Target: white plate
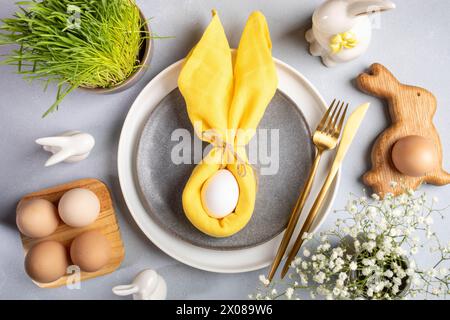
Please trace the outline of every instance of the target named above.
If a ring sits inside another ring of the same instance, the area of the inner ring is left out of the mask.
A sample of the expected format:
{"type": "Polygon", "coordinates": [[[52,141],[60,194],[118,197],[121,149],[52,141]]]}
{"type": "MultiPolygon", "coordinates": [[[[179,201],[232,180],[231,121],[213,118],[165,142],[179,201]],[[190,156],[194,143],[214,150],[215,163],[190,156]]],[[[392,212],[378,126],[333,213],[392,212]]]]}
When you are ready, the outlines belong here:
{"type": "MultiPolygon", "coordinates": [[[[150,113],[167,94],[177,87],[177,79],[182,66],[181,59],[164,70],[148,83],[133,103],[125,120],[120,137],[118,152],[118,174],[123,195],[127,205],[134,219],[142,231],[153,243],[170,256],[186,264],[196,268],[208,271],[224,273],[234,273],[252,271],[268,266],[272,261],[281,240],[282,234],[267,242],[255,247],[229,251],[212,250],[195,246],[180,239],[163,229],[151,219],[151,215],[147,213],[139,194],[139,186],[136,178],[135,159],[137,144],[143,127],[150,113]]],[[[279,89],[294,101],[301,110],[312,130],[316,127],[327,107],[324,101],[312,84],[295,69],[277,59],[274,59],[279,77],[279,89]]],[[[307,201],[304,212],[309,209],[325,178],[333,154],[329,151],[324,156],[308,201],[307,201]]],[[[325,218],[335,197],[340,178],[339,171],[327,199],[318,216],[313,230],[317,229],[325,218]]],[[[304,223],[305,216],[301,216],[299,226],[304,223]]]]}

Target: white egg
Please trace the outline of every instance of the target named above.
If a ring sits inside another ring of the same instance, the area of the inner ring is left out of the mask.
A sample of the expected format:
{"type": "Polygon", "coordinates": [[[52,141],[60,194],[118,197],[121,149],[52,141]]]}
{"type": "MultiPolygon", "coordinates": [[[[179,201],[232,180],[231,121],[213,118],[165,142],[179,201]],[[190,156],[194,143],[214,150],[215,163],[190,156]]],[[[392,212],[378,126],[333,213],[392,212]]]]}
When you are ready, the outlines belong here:
{"type": "Polygon", "coordinates": [[[59,202],[58,207],[59,214],[62,220],[68,225],[74,227],[84,227],[94,222],[97,218],[100,212],[100,202],[95,193],[87,189],[80,188],[76,188],[68,191],[62,196],[59,202]]]}
{"type": "Polygon", "coordinates": [[[225,169],[222,169],[209,178],[204,184],[201,191],[201,198],[203,207],[209,216],[220,219],[232,213],[236,207],[239,197],[239,187],[236,179],[230,171],[225,169]]]}

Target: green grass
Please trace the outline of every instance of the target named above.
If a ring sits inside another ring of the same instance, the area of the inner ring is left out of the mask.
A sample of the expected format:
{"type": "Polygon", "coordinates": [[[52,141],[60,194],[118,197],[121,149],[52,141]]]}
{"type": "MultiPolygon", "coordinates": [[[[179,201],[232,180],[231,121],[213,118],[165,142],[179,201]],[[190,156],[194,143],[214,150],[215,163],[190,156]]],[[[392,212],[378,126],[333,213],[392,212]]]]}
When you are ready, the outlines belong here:
{"type": "Polygon", "coordinates": [[[12,44],[18,45],[0,63],[17,66],[18,72],[28,79],[38,79],[46,81],[46,88],[49,83],[56,83],[58,87],[56,102],[44,113],[44,117],[57,109],[59,104],[70,92],[79,87],[93,87],[108,88],[119,84],[125,80],[140,66],[139,55],[140,48],[150,35],[141,29],[146,21],[141,20],[139,10],[133,0],[39,0],[18,2],[19,10],[12,18],[3,19],[0,28],[0,45],[12,44]],[[74,19],[74,9],[79,8],[79,20],[74,19]],[[79,25],[74,25],[77,21],[79,25]]]}

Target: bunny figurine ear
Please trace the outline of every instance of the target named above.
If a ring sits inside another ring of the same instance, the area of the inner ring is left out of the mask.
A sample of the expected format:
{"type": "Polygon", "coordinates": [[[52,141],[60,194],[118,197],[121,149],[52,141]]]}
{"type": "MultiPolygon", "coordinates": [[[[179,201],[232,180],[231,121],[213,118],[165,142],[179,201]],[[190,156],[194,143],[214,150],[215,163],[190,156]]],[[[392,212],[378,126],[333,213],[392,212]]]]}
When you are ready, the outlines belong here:
{"type": "MultiPolygon", "coordinates": [[[[227,127],[228,110],[232,99],[233,79],[232,60],[230,48],[222,25],[216,11],[213,11],[213,18],[197,45],[191,51],[186,59],[178,80],[178,86],[186,102],[189,117],[195,129],[200,123],[202,131],[213,129],[225,135],[227,127]]],[[[197,135],[201,138],[201,132],[196,131],[197,135]]]]}

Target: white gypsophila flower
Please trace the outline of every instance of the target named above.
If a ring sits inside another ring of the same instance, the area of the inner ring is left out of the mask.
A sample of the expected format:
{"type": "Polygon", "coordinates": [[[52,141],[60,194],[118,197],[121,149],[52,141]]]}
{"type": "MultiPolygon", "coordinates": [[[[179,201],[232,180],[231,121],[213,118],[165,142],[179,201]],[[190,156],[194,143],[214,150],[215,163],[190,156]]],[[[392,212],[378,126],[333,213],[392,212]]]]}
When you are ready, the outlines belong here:
{"type": "Polygon", "coordinates": [[[395,236],[399,235],[399,233],[397,229],[393,227],[393,229],[392,227],[389,233],[389,236],[392,237],[397,237],[395,236]]]}
{"type": "Polygon", "coordinates": [[[324,261],[326,259],[325,255],[321,254],[319,254],[316,256],[318,261],[324,261]]]}
{"type": "Polygon", "coordinates": [[[278,292],[277,291],[274,287],[271,291],[271,295],[275,296],[275,294],[276,296],[278,292]]]}
{"type": "Polygon", "coordinates": [[[266,277],[265,275],[260,275],[259,277],[259,281],[265,286],[267,286],[271,283],[270,282],[266,277]]]}
{"type": "Polygon", "coordinates": [[[418,287],[420,287],[422,284],[423,283],[421,279],[417,277],[416,276],[413,280],[413,284],[418,287]]]}
{"type": "Polygon", "coordinates": [[[392,285],[391,291],[394,295],[398,293],[399,291],[399,287],[398,285],[394,285],[393,287],[392,285]]]}
{"type": "Polygon", "coordinates": [[[310,251],[308,249],[304,249],[303,251],[303,255],[306,257],[309,257],[310,255],[310,251]]]}
{"type": "Polygon", "coordinates": [[[395,249],[395,253],[400,256],[404,255],[406,254],[405,250],[401,247],[396,247],[395,249]]]}
{"type": "Polygon", "coordinates": [[[336,282],[336,286],[340,288],[344,287],[344,281],[340,279],[337,279],[336,282]]]}
{"type": "Polygon", "coordinates": [[[411,248],[410,252],[413,256],[414,255],[418,253],[418,247],[415,246],[411,248]]]}
{"type": "Polygon", "coordinates": [[[448,273],[448,269],[444,267],[441,267],[439,270],[439,274],[444,277],[445,275],[446,277],[448,273]]]}
{"type": "Polygon", "coordinates": [[[386,270],[383,274],[384,276],[388,278],[392,278],[394,274],[389,268],[388,270],[386,270]]]}
{"type": "Polygon", "coordinates": [[[373,296],[373,292],[374,293],[372,288],[369,288],[367,291],[367,296],[372,297],[373,296]]]}
{"type": "Polygon", "coordinates": [[[372,269],[368,267],[364,267],[362,270],[362,274],[365,276],[368,276],[372,273],[372,269]]]}
{"type": "Polygon", "coordinates": [[[414,275],[414,269],[410,268],[407,268],[405,271],[406,274],[411,277],[412,276],[414,275]]]}
{"type": "Polygon", "coordinates": [[[357,213],[357,207],[355,203],[355,201],[349,201],[349,202],[346,207],[346,209],[349,213],[353,214],[357,213]]]}
{"type": "Polygon", "coordinates": [[[292,299],[292,297],[294,293],[294,289],[290,287],[288,289],[287,287],[285,294],[288,299],[292,299]]]}
{"type": "Polygon", "coordinates": [[[431,216],[427,216],[429,217],[426,217],[424,222],[425,222],[426,225],[430,225],[433,224],[434,221],[432,217],[431,216]]]}
{"type": "Polygon", "coordinates": [[[300,257],[296,257],[293,261],[294,261],[294,265],[297,266],[301,264],[302,260],[300,257]]]}
{"type": "Polygon", "coordinates": [[[342,272],[340,274],[339,272],[338,278],[341,280],[345,281],[348,277],[346,273],[342,272]]]}
{"type": "Polygon", "coordinates": [[[308,285],[308,279],[306,275],[302,274],[301,273],[300,278],[301,284],[304,286],[308,285]]]}
{"type": "Polygon", "coordinates": [[[402,209],[398,207],[396,208],[393,210],[392,209],[392,213],[391,213],[393,217],[398,217],[396,218],[403,216],[404,214],[404,213],[403,209],[402,209]]]}
{"type": "Polygon", "coordinates": [[[406,272],[402,269],[398,268],[400,269],[397,269],[396,273],[398,278],[402,279],[406,277],[406,272]]]}
{"type": "Polygon", "coordinates": [[[303,270],[307,270],[308,268],[308,263],[305,261],[303,261],[301,265],[301,266],[303,270]]]}
{"type": "Polygon", "coordinates": [[[392,278],[393,283],[396,285],[400,286],[402,283],[401,278],[397,277],[393,277],[395,278],[392,278]]]}
{"type": "Polygon", "coordinates": [[[366,211],[367,211],[367,217],[372,220],[374,220],[376,218],[378,210],[376,207],[371,206],[369,207],[368,207],[366,211]]]}
{"type": "Polygon", "coordinates": [[[438,288],[433,288],[432,290],[432,294],[437,296],[441,294],[441,290],[438,288]]]}
{"type": "Polygon", "coordinates": [[[377,201],[380,200],[380,197],[376,194],[375,193],[371,195],[372,198],[377,201]]]}
{"type": "Polygon", "coordinates": [[[335,287],[333,290],[333,295],[338,296],[340,295],[341,291],[338,287],[335,287]]]}
{"type": "Polygon", "coordinates": [[[362,264],[366,266],[373,266],[375,264],[373,260],[371,259],[365,258],[362,260],[362,264]]]}
{"type": "Polygon", "coordinates": [[[316,282],[320,284],[323,284],[324,280],[325,280],[326,276],[324,272],[320,272],[314,276],[313,279],[316,282]]]}
{"type": "Polygon", "coordinates": [[[369,241],[362,244],[363,249],[367,250],[368,252],[372,253],[373,250],[376,246],[376,242],[374,241],[369,241]]]}
{"type": "Polygon", "coordinates": [[[435,277],[437,274],[436,269],[432,268],[427,271],[427,275],[431,277],[435,277]]]}
{"type": "Polygon", "coordinates": [[[386,284],[382,281],[381,281],[377,283],[374,289],[374,290],[376,293],[380,292],[384,289],[385,285],[386,284]]]}
{"type": "Polygon", "coordinates": [[[357,268],[357,263],[354,261],[352,261],[349,265],[350,270],[355,271],[357,268]]]}
{"type": "Polygon", "coordinates": [[[385,255],[384,251],[380,250],[376,253],[376,259],[379,260],[383,260],[385,255]]]}
{"type": "Polygon", "coordinates": [[[419,224],[423,224],[425,220],[426,219],[422,216],[420,216],[417,218],[417,221],[419,224]]]}
{"type": "Polygon", "coordinates": [[[368,232],[367,238],[371,240],[375,240],[377,237],[376,233],[372,232],[370,232],[369,234],[368,232]]]}
{"type": "Polygon", "coordinates": [[[357,238],[357,237],[360,232],[356,226],[352,226],[354,227],[351,227],[349,231],[349,235],[353,238],[357,238]]]}

